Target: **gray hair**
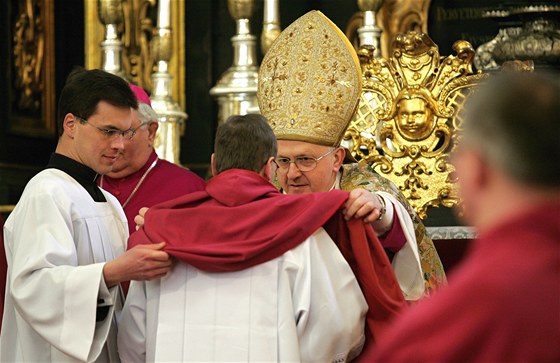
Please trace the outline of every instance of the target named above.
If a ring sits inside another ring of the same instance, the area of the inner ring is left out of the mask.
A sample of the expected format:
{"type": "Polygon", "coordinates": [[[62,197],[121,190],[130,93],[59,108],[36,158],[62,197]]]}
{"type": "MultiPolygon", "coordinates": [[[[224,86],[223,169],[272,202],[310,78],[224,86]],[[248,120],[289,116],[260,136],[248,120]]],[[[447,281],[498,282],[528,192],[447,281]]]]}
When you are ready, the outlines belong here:
{"type": "Polygon", "coordinates": [[[480,151],[489,162],[515,180],[524,184],[556,187],[560,186],[560,77],[556,74],[517,72],[494,75],[467,100],[464,117],[464,134],[461,142],[480,151]]]}
{"type": "Polygon", "coordinates": [[[138,102],[138,117],[141,123],[145,123],[147,124],[151,122],[158,122],[158,116],[151,106],[143,102],[138,102]]]}

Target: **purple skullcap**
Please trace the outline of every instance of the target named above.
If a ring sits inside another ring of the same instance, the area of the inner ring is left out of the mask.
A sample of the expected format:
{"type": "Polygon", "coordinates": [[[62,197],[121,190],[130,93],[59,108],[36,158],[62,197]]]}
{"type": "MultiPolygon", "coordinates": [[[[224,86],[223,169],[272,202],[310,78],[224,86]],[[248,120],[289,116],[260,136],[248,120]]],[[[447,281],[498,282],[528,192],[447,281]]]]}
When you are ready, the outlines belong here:
{"type": "Polygon", "coordinates": [[[138,86],[131,84],[130,83],[130,87],[135,95],[138,101],[145,103],[151,106],[151,102],[150,99],[144,89],[138,86]]]}

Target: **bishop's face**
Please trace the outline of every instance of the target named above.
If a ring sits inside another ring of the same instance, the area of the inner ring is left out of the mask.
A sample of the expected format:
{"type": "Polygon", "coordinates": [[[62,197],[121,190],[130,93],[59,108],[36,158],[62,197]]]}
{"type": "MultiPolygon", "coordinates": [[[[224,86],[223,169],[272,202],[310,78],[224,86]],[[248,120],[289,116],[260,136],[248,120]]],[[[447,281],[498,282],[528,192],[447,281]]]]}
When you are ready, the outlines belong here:
{"type": "Polygon", "coordinates": [[[134,136],[129,140],[124,140],[124,148],[120,152],[118,157],[111,171],[107,175],[114,178],[120,178],[125,177],[141,169],[147,162],[152,152],[157,128],[157,123],[144,123],[139,119],[137,110],[132,110],[132,122],[131,126],[135,131],[134,136]]]}
{"type": "Polygon", "coordinates": [[[434,124],[434,119],[432,111],[424,100],[419,98],[414,98],[410,99],[402,99],[398,102],[397,109],[397,127],[400,133],[408,140],[421,140],[429,136],[434,124]]]}
{"type": "MultiPolygon", "coordinates": [[[[329,191],[333,186],[336,180],[337,173],[341,166],[344,158],[345,151],[341,148],[336,148],[334,151],[318,160],[315,167],[311,170],[302,172],[294,162],[289,163],[287,167],[280,167],[276,172],[277,179],[284,192],[288,194],[303,194],[313,192],[318,192],[329,191]]],[[[282,158],[294,161],[298,158],[305,157],[318,158],[332,151],[334,147],[323,146],[301,141],[283,140],[278,140],[278,159],[282,158]]]]}

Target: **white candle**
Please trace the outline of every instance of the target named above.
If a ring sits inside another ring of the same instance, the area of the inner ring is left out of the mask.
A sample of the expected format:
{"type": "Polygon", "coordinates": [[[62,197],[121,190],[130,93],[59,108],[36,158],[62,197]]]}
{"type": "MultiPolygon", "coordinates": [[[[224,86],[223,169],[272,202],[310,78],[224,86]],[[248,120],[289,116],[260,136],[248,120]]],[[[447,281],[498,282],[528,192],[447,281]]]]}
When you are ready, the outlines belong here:
{"type": "Polygon", "coordinates": [[[171,7],[170,0],[159,0],[158,5],[158,27],[161,28],[169,28],[171,27],[170,20],[171,7]]]}

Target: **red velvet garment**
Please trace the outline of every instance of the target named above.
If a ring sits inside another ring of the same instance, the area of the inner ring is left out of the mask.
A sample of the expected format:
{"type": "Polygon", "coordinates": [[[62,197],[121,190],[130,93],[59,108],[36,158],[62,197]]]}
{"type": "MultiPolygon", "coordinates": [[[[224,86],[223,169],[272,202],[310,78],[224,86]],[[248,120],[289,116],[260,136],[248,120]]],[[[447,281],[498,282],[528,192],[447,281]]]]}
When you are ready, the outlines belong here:
{"type": "Polygon", "coordinates": [[[485,233],[475,242],[461,266],[456,268],[449,277],[449,285],[432,296],[412,307],[397,320],[376,346],[377,353],[369,358],[374,362],[560,362],[560,203],[556,201],[527,210],[485,233]]]}
{"type": "MultiPolygon", "coordinates": [[[[154,167],[146,176],[140,186],[130,200],[127,205],[123,207],[128,221],[130,235],[137,229],[133,218],[138,214],[139,209],[143,207],[151,207],[156,204],[196,191],[204,190],[205,186],[205,181],[193,172],[180,166],[171,163],[165,160],[159,159],[154,167]]],[[[124,178],[120,178],[116,179],[105,176],[98,178],[98,183],[104,182],[102,187],[117,198],[122,206],[123,205],[148,169],[157,158],[157,154],[153,151],[144,167],[131,175],[124,178]]]]}
{"type": "Polygon", "coordinates": [[[407,242],[405,235],[401,226],[398,214],[394,212],[393,217],[393,222],[390,230],[383,235],[379,236],[378,237],[382,246],[386,249],[394,253],[399,252],[407,242]]]}
{"type": "Polygon", "coordinates": [[[323,225],[336,242],[355,273],[362,289],[369,307],[367,319],[368,335],[370,339],[378,335],[404,304],[404,299],[388,259],[371,226],[358,220],[346,223],[340,211],[348,197],[348,192],[336,190],[325,193],[314,193],[302,195],[283,195],[271,184],[256,173],[244,170],[235,169],[223,172],[209,181],[205,191],[193,193],[153,207],[146,213],[144,226],[130,238],[129,245],[167,241],[166,251],[175,257],[197,268],[208,271],[233,271],[248,268],[275,258],[298,245],[323,225]]]}

